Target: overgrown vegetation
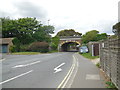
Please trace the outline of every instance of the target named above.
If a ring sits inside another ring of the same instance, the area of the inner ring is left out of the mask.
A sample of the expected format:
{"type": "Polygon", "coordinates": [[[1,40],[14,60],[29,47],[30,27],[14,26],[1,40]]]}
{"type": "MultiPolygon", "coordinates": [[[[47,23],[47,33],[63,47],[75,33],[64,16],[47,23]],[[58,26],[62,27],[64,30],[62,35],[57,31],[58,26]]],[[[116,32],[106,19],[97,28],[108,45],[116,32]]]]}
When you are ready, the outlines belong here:
{"type": "Polygon", "coordinates": [[[58,48],[59,41],[59,37],[57,36],[53,37],[52,36],[52,40],[50,46],[53,51],[56,51],[58,48]]]}
{"type": "Polygon", "coordinates": [[[110,81],[107,81],[106,84],[107,84],[107,88],[113,88],[113,90],[117,90],[116,86],[114,85],[115,84],[110,81]]]}
{"type": "Polygon", "coordinates": [[[99,68],[101,68],[100,65],[100,63],[98,63],[95,65],[99,68]]]}
{"type": "Polygon", "coordinates": [[[37,52],[45,53],[49,51],[49,44],[45,42],[35,42],[33,43],[29,46],[28,51],[37,52]]]}
{"type": "Polygon", "coordinates": [[[82,43],[85,44],[86,44],[91,41],[98,41],[103,39],[107,39],[107,35],[108,34],[104,33],[99,34],[99,31],[96,30],[92,30],[87,32],[82,36],[82,43]]]}
{"type": "Polygon", "coordinates": [[[90,53],[82,53],[81,55],[85,57],[86,58],[91,59],[95,59],[100,57],[98,56],[92,56],[92,54],[90,53]]]}
{"type": "Polygon", "coordinates": [[[83,34],[78,32],[77,32],[73,29],[66,29],[59,31],[56,36],[60,37],[61,36],[81,36],[83,34]]]}

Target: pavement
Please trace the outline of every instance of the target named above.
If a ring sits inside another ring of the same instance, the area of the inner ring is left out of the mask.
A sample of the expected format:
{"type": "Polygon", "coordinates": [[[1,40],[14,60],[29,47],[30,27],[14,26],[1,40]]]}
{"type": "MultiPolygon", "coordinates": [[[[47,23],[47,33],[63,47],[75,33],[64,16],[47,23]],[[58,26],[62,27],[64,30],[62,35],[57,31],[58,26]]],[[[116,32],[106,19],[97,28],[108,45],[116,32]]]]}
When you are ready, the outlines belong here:
{"type": "Polygon", "coordinates": [[[91,62],[96,65],[98,63],[100,63],[100,58],[96,58],[98,59],[92,59],[91,62]]]}
{"type": "Polygon", "coordinates": [[[0,85],[2,85],[2,88],[105,88],[104,80],[100,74],[100,70],[89,60],[85,58],[77,53],[71,52],[59,52],[57,53],[44,54],[32,55],[4,55],[4,60],[0,61],[0,64],[2,64],[2,72],[0,72],[1,75],[2,73],[2,81],[0,81],[0,85]]]}
{"type": "Polygon", "coordinates": [[[71,86],[71,88],[105,88],[105,84],[103,76],[101,76],[100,71],[96,66],[95,63],[100,61],[98,60],[100,59],[98,59],[93,62],[92,63],[89,59],[85,58],[82,56],[78,54],[76,54],[76,56],[78,59],[79,64],[77,73],[74,79],[74,81],[71,86]]]}

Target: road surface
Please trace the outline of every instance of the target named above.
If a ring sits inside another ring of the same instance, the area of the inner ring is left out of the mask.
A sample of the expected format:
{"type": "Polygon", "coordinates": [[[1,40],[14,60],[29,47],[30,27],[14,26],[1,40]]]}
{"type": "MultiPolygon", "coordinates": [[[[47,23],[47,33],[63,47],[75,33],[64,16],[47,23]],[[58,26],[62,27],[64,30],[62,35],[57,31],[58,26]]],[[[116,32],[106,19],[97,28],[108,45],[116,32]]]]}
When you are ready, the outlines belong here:
{"type": "Polygon", "coordinates": [[[2,80],[0,83],[1,86],[2,84],[2,88],[63,88],[68,86],[66,85],[71,85],[72,81],[69,81],[69,78],[72,77],[74,78],[75,73],[76,73],[75,69],[78,70],[74,67],[77,65],[77,61],[75,60],[74,53],[72,52],[65,52],[67,53],[61,52],[62,53],[57,52],[59,53],[46,54],[30,55],[9,55],[5,56],[5,60],[4,58],[0,63],[2,63],[2,80]],[[72,74],[74,71],[74,75],[72,74]]]}

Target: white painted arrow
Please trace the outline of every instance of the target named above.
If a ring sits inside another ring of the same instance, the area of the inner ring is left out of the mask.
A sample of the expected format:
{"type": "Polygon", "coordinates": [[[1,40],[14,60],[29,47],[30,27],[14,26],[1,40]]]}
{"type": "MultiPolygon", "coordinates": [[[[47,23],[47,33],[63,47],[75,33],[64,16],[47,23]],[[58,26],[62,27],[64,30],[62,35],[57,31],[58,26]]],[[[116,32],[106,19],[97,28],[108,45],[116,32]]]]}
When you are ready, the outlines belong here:
{"type": "Polygon", "coordinates": [[[53,69],[55,70],[54,74],[55,73],[62,71],[62,69],[60,67],[64,65],[66,63],[63,63],[53,69]]]}
{"type": "Polygon", "coordinates": [[[30,64],[21,65],[17,65],[11,68],[19,68],[28,66],[36,64],[42,61],[35,61],[37,62],[28,63],[30,64]]]}

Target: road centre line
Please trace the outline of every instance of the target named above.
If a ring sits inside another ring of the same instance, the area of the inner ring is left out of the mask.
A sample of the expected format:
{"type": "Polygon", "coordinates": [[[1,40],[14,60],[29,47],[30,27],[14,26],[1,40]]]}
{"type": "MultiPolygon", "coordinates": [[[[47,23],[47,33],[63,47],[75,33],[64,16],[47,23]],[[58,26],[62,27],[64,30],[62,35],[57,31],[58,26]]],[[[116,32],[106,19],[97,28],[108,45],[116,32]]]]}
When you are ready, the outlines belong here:
{"type": "Polygon", "coordinates": [[[76,59],[76,66],[77,64],[75,71],[71,82],[68,87],[69,88],[70,88],[73,82],[78,70],[79,65],[78,60],[79,59],[75,57],[76,59]]]}
{"type": "Polygon", "coordinates": [[[21,65],[17,65],[11,68],[17,68],[24,67],[36,64],[42,62],[40,61],[35,61],[37,62],[28,63],[30,64],[21,65]]]}
{"type": "Polygon", "coordinates": [[[30,73],[34,71],[32,70],[31,70],[27,72],[14,77],[9,79],[2,82],[0,82],[0,85],[8,82],[20,77],[30,73]]]}
{"type": "Polygon", "coordinates": [[[68,81],[75,67],[75,61],[76,61],[73,55],[74,60],[73,58],[73,63],[70,69],[67,74],[63,80],[57,88],[56,90],[60,90],[58,89],[62,87],[63,88],[64,88],[68,81]],[[67,80],[66,81],[66,79],[67,79],[67,80]]]}
{"type": "MultiPolygon", "coordinates": [[[[73,64],[73,67],[69,75],[63,86],[62,86],[62,88],[65,88],[66,85],[68,81],[70,78],[73,72],[74,69],[75,68],[75,58],[74,58],[74,64],[73,64]]],[[[73,56],[74,57],[74,56],[73,56]]]]}

